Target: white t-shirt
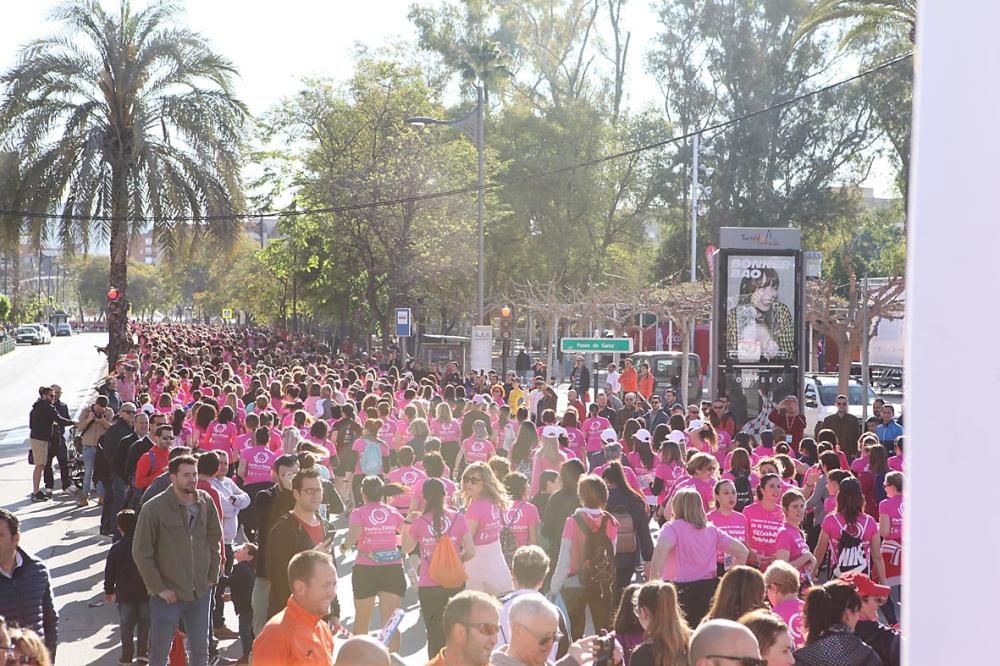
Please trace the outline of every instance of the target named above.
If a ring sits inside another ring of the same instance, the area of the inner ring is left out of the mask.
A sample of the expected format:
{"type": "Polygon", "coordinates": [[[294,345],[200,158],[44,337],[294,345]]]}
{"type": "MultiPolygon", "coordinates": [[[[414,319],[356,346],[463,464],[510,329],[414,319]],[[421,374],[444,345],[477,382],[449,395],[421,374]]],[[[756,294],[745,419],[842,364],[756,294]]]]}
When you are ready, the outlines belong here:
{"type": "Polygon", "coordinates": [[[606,379],[606,383],[610,385],[613,393],[619,393],[621,389],[620,384],[620,373],[616,371],[612,373],[608,373],[606,379]]]}

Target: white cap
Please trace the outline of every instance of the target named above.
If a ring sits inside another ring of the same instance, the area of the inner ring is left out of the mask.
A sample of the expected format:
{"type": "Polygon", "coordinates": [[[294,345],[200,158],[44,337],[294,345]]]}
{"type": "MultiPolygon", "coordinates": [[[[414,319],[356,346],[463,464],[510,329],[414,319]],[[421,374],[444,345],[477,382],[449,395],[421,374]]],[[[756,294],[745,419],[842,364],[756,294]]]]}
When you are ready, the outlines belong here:
{"type": "Polygon", "coordinates": [[[684,443],[685,439],[683,432],[675,430],[668,433],[667,439],[678,444],[684,443]]]}
{"type": "Polygon", "coordinates": [[[703,425],[703,421],[698,419],[693,419],[689,424],[687,429],[689,432],[692,431],[701,429],[703,425]]]}
{"type": "Polygon", "coordinates": [[[548,425],[543,428],[541,434],[542,437],[557,439],[559,435],[560,427],[553,425],[548,425]]]}
{"type": "Polygon", "coordinates": [[[143,404],[140,410],[148,415],[152,415],[155,410],[154,404],[148,402],[143,404]]]}
{"type": "Polygon", "coordinates": [[[568,437],[568,432],[564,427],[560,426],[555,426],[557,433],[557,437],[568,437]]]}
{"type": "Polygon", "coordinates": [[[652,442],[652,434],[646,429],[640,429],[634,433],[633,437],[641,442],[650,443],[652,442]]]}
{"type": "Polygon", "coordinates": [[[472,401],[474,404],[481,405],[487,402],[485,395],[481,394],[477,394],[473,396],[472,401]]]}
{"type": "Polygon", "coordinates": [[[609,443],[614,443],[618,441],[618,436],[615,430],[611,428],[607,428],[601,432],[600,437],[601,441],[606,444],[609,443]]]}

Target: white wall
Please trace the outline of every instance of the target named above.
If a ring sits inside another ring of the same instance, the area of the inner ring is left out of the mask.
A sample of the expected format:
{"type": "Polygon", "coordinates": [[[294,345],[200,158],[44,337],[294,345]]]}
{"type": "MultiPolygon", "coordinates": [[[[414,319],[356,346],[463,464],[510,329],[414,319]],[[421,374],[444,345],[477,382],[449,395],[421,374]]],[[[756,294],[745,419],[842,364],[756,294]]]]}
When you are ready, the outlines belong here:
{"type": "Polygon", "coordinates": [[[1000,326],[997,233],[1000,216],[1000,39],[1000,4],[994,0],[920,0],[917,42],[914,132],[907,267],[906,424],[908,435],[904,556],[904,663],[909,665],[1000,664],[993,640],[1000,580],[995,564],[1000,542],[997,520],[998,496],[994,470],[1000,469],[1000,450],[981,418],[946,418],[950,406],[971,404],[973,413],[990,415],[1000,400],[1000,354],[995,350],[1000,326]],[[946,451],[946,466],[955,473],[943,475],[942,451],[946,451]]]}

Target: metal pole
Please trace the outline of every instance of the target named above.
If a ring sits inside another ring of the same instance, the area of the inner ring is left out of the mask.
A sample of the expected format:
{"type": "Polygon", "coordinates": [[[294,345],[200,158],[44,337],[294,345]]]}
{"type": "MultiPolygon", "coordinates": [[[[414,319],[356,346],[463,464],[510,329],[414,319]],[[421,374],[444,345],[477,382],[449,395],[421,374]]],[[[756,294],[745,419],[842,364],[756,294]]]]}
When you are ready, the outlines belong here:
{"type": "Polygon", "coordinates": [[[698,211],[699,187],[699,164],[700,134],[696,134],[693,138],[692,179],[691,204],[691,267],[690,278],[692,283],[697,281],[696,273],[697,263],[697,233],[698,211]]]}
{"type": "Polygon", "coordinates": [[[264,217],[260,215],[259,222],[259,236],[260,248],[264,250],[264,217]]]}
{"type": "MultiPolygon", "coordinates": [[[[863,281],[862,294],[862,323],[863,327],[862,331],[861,364],[863,396],[862,399],[863,406],[862,411],[862,423],[867,422],[868,414],[869,378],[868,357],[869,335],[868,310],[868,278],[866,274],[863,281]]],[[[848,356],[847,363],[851,362],[850,356],[848,356]]]]}
{"type": "Polygon", "coordinates": [[[484,224],[485,202],[484,179],[484,126],[483,91],[482,86],[477,86],[476,129],[476,144],[478,166],[477,214],[478,250],[477,286],[477,324],[485,325],[484,314],[484,224]]]}

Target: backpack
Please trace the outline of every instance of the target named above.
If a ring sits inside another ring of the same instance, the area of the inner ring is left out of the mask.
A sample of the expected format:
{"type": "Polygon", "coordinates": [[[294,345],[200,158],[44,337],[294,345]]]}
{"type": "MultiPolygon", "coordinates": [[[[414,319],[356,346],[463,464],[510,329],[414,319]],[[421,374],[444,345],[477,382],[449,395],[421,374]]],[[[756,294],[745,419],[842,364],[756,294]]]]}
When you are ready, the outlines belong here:
{"type": "MultiPolygon", "coordinates": [[[[465,584],[467,577],[463,563],[452,541],[447,535],[448,529],[439,534],[435,548],[429,563],[428,574],[433,581],[444,588],[459,588],[465,584]]],[[[428,521],[433,534],[433,525],[428,521]]]]}
{"type": "MultiPolygon", "coordinates": [[[[837,558],[832,572],[835,577],[841,577],[848,573],[859,572],[869,575],[870,563],[865,553],[865,547],[860,537],[850,534],[847,529],[847,525],[842,524],[838,515],[834,514],[835,520],[842,531],[837,544],[837,558]]],[[[863,535],[864,531],[862,525],[858,523],[859,534],[863,535]]],[[[868,517],[862,514],[860,516],[868,517]]]]}
{"type": "Polygon", "coordinates": [[[613,545],[605,530],[611,515],[604,511],[598,530],[592,530],[582,515],[578,513],[572,516],[585,537],[584,542],[580,570],[578,574],[581,584],[586,588],[595,587],[602,590],[610,590],[615,580],[615,553],[613,545]]]}
{"type": "Polygon", "coordinates": [[[625,513],[611,512],[619,524],[616,542],[615,553],[620,554],[628,554],[635,553],[637,549],[637,541],[634,524],[631,514],[625,513]]]}
{"type": "Polygon", "coordinates": [[[377,476],[383,473],[383,462],[380,442],[377,440],[366,440],[364,448],[362,452],[359,464],[361,473],[368,476],[377,476]]]}
{"type": "Polygon", "coordinates": [[[510,524],[506,520],[503,511],[501,517],[502,526],[499,538],[503,555],[507,563],[508,567],[512,566],[512,561],[514,554],[518,548],[517,541],[510,524]]]}
{"type": "Polygon", "coordinates": [[[741,512],[754,501],[754,496],[750,481],[746,476],[739,475],[734,478],[734,484],[737,496],[737,502],[735,506],[736,511],[741,512]]]}

